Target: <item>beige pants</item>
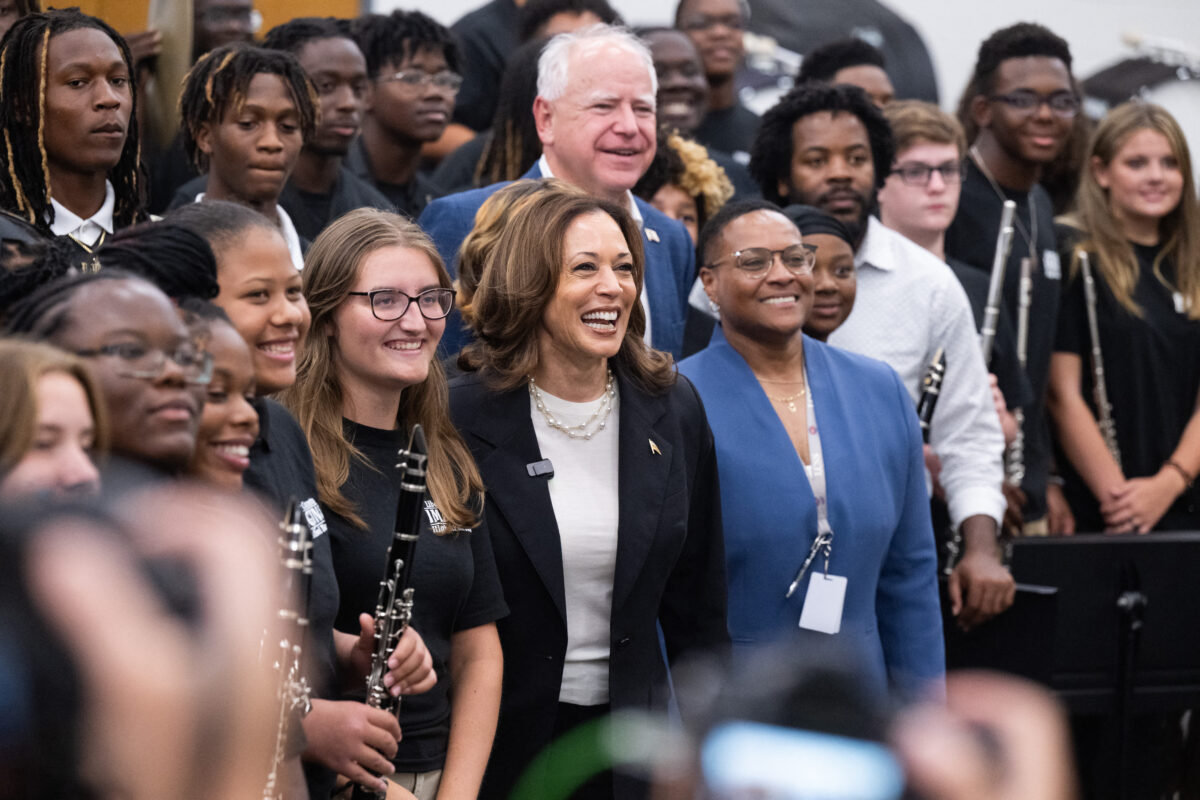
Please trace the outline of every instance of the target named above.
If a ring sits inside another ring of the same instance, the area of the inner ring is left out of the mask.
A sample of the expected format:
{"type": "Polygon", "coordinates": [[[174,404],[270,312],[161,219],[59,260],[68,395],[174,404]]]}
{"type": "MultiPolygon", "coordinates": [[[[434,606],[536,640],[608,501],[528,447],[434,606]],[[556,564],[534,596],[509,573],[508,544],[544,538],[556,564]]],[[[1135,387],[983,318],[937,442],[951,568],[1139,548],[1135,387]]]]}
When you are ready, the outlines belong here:
{"type": "Polygon", "coordinates": [[[439,789],[442,770],[434,770],[429,772],[417,773],[396,773],[388,777],[389,783],[394,783],[410,792],[420,800],[434,800],[439,789]]]}

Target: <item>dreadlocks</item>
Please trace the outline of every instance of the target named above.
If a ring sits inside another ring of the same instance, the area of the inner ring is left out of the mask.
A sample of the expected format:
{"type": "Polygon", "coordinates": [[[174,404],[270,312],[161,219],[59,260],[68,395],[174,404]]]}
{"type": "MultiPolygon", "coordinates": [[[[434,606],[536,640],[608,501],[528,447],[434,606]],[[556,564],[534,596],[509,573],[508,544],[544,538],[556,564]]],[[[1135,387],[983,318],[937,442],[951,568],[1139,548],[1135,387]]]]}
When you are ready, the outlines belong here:
{"type": "Polygon", "coordinates": [[[196,142],[203,124],[219,125],[229,110],[241,109],[252,79],[259,74],[276,74],[288,89],[296,106],[303,138],[308,140],[316,130],[319,102],[315,89],[307,75],[291,53],[252,46],[239,42],[222,46],[202,56],[185,77],[180,103],[184,150],[201,173],[206,170],[206,157],[196,142]]]}
{"type": "Polygon", "coordinates": [[[531,110],[537,92],[537,65],[542,50],[548,39],[531,40],[520,46],[510,57],[500,84],[496,108],[491,130],[473,175],[476,186],[520,178],[536,161],[543,151],[531,110]]]}
{"type": "Polygon", "coordinates": [[[51,199],[48,155],[45,146],[46,69],[50,39],[65,32],[87,28],[99,29],[115,43],[129,71],[131,103],[130,121],[118,163],[107,174],[115,192],[114,227],[124,227],[145,218],[143,184],[139,178],[140,146],[138,135],[135,74],[129,49],[123,38],[104,21],[71,8],[30,14],[17,20],[0,44],[0,130],[3,136],[4,169],[0,171],[0,204],[24,216],[29,222],[49,236],[54,214],[51,199]]]}
{"type": "Polygon", "coordinates": [[[190,297],[208,300],[219,294],[216,259],[207,241],[198,233],[184,226],[166,221],[154,221],[120,231],[96,252],[104,269],[117,268],[148,279],[175,301],[190,297]]]}
{"type": "Polygon", "coordinates": [[[374,79],[389,65],[396,67],[423,49],[433,49],[441,51],[450,70],[458,72],[458,47],[449,30],[421,12],[396,10],[388,15],[372,14],[359,18],[354,24],[354,36],[365,57],[369,76],[374,79]]]}
{"type": "Polygon", "coordinates": [[[268,31],[260,45],[265,49],[286,51],[296,56],[307,43],[317,40],[339,38],[354,39],[350,21],[331,17],[305,17],[296,18],[275,27],[268,31]]]}

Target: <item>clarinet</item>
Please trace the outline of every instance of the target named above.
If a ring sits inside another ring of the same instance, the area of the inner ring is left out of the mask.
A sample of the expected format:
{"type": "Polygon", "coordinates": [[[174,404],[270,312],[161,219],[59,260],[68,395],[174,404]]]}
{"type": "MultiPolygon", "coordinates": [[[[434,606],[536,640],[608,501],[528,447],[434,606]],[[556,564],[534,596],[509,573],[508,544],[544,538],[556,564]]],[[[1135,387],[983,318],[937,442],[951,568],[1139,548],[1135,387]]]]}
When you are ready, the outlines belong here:
{"type": "MultiPolygon", "coordinates": [[[[1027,363],[1027,347],[1029,328],[1029,321],[1032,299],[1032,258],[1022,258],[1018,295],[1017,334],[1017,355],[1020,368],[1025,371],[1027,363]]],[[[1017,408],[1012,412],[1018,427],[1013,441],[1007,448],[1005,463],[1006,479],[1011,486],[1020,486],[1025,476],[1024,437],[1024,413],[1022,408],[1017,408]]]]}
{"type": "Polygon", "coordinates": [[[1080,248],[1078,253],[1083,282],[1091,348],[1091,362],[1093,374],[1093,395],[1098,417],[1098,424],[1106,445],[1119,468],[1121,468],[1121,459],[1111,405],[1107,393],[1101,345],[1097,317],[1097,295],[1088,253],[1080,248]]]}
{"type": "Polygon", "coordinates": [[[283,800],[283,791],[280,770],[286,758],[289,727],[297,710],[303,716],[311,709],[310,688],[303,674],[302,645],[308,626],[306,607],[312,573],[312,542],[302,509],[292,497],[280,525],[279,547],[281,563],[284,571],[283,598],[278,616],[284,630],[278,645],[278,652],[274,666],[278,676],[277,693],[278,717],[272,763],[263,792],[263,800],[283,800]]]}
{"type": "Polygon", "coordinates": [[[922,390],[917,407],[917,411],[924,443],[928,445],[930,437],[930,424],[939,396],[946,369],[944,348],[938,348],[922,380],[922,390]]]}
{"type": "Polygon", "coordinates": [[[997,239],[983,320],[980,333],[982,350],[985,364],[989,364],[996,335],[1001,307],[1005,273],[1014,233],[1014,224],[1016,205],[1013,200],[1006,200],[1003,205],[999,234],[997,239]]]}
{"type": "MultiPolygon", "coordinates": [[[[380,583],[378,598],[374,616],[375,646],[366,685],[366,703],[398,717],[401,699],[391,695],[383,680],[388,670],[387,664],[412,616],[414,589],[410,586],[413,558],[419,534],[426,483],[427,446],[421,425],[414,425],[407,448],[400,451],[397,467],[401,472],[400,489],[393,539],[389,547],[384,576],[380,583]]],[[[385,798],[386,793],[355,785],[351,798],[385,798]]]]}

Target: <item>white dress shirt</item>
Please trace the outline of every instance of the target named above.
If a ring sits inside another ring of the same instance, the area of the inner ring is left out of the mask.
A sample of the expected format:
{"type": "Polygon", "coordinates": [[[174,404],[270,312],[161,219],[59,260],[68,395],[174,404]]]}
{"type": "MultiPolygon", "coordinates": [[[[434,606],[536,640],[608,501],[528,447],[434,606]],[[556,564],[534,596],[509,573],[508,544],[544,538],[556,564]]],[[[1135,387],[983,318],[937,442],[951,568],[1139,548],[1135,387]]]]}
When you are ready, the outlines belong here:
{"type": "MultiPolygon", "coordinates": [[[[650,303],[645,288],[645,278],[643,275],[643,286],[640,296],[640,300],[645,316],[645,329],[643,339],[648,346],[651,342],[651,324],[650,303]]],[[[646,235],[644,229],[644,220],[631,192],[627,190],[626,193],[628,209],[639,229],[646,235]]],[[[555,177],[544,154],[539,157],[538,166],[542,177],[547,178],[555,177]]],[[[644,241],[643,251],[647,245],[644,241]]]]}
{"type": "Polygon", "coordinates": [[[89,248],[96,245],[102,235],[114,233],[113,217],[115,206],[115,192],[111,182],[105,180],[105,199],[96,213],[85,220],[52,198],[51,203],[54,213],[54,218],[50,225],[51,231],[55,236],[71,236],[79,243],[89,248]]]}
{"type": "Polygon", "coordinates": [[[945,491],[952,526],[957,527],[969,516],[985,514],[1000,524],[1006,504],[1002,492],[1004,443],[968,298],[947,264],[872,216],[865,237],[856,254],[857,296],[850,317],[829,337],[830,344],[882,360],[897,370],[914,402],[918,400],[922,378],[938,347],[945,347],[946,371],[937,405],[932,418],[930,444],[942,463],[940,482],[945,491]]]}

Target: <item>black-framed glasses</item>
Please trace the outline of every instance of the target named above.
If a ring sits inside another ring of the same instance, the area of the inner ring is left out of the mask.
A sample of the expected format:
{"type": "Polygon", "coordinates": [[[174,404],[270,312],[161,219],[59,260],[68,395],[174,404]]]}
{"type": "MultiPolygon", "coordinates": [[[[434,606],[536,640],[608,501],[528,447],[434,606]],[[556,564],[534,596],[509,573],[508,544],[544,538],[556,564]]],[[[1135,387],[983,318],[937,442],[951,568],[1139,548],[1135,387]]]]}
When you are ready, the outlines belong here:
{"type": "Polygon", "coordinates": [[[456,291],[441,287],[424,290],[414,297],[395,289],[380,289],[364,292],[347,292],[352,296],[364,296],[369,298],[373,315],[381,321],[396,321],[406,314],[410,305],[415,302],[420,313],[426,320],[437,320],[445,318],[453,308],[456,291]]]}
{"type": "Polygon", "coordinates": [[[683,17],[680,24],[681,29],[692,31],[706,31],[721,24],[734,31],[742,31],[746,22],[740,14],[717,15],[692,14],[683,17]]]}
{"type": "MultiPolygon", "coordinates": [[[[773,250],[761,247],[754,247],[736,251],[732,255],[735,266],[747,275],[758,276],[768,271],[777,255],[780,259],[781,263],[795,275],[811,274],[816,260],[816,246],[808,244],[796,244],[780,250],[773,250]]],[[[719,259],[708,266],[716,266],[726,259],[719,259]]]]}
{"type": "Polygon", "coordinates": [[[939,174],[943,182],[948,185],[961,183],[964,173],[964,165],[962,161],[955,160],[936,165],[932,165],[921,162],[908,162],[898,165],[892,170],[891,174],[899,176],[904,183],[911,186],[923,187],[928,185],[934,172],[939,174]]]}
{"type": "Polygon", "coordinates": [[[163,349],[136,342],[121,342],[90,349],[84,349],[73,351],[80,357],[104,357],[116,359],[120,363],[116,373],[123,377],[151,380],[156,380],[164,374],[168,359],[179,366],[187,383],[206,386],[211,380],[213,369],[212,354],[189,343],[182,344],[169,353],[163,349]]]}
{"type": "Polygon", "coordinates": [[[1014,110],[1026,114],[1035,112],[1043,103],[1048,105],[1052,112],[1057,116],[1064,118],[1074,117],[1079,111],[1081,107],[1081,98],[1075,93],[1068,90],[1060,90],[1047,95],[1043,95],[1028,89],[1019,89],[1005,94],[991,95],[987,98],[991,101],[1004,103],[1014,110]]]}
{"type": "Polygon", "coordinates": [[[418,69],[401,70],[391,75],[385,76],[380,80],[386,82],[397,82],[410,89],[426,88],[432,86],[445,90],[451,93],[457,93],[460,89],[464,80],[462,76],[450,70],[445,70],[435,73],[431,73],[418,69]]]}

